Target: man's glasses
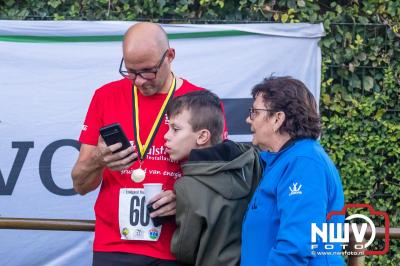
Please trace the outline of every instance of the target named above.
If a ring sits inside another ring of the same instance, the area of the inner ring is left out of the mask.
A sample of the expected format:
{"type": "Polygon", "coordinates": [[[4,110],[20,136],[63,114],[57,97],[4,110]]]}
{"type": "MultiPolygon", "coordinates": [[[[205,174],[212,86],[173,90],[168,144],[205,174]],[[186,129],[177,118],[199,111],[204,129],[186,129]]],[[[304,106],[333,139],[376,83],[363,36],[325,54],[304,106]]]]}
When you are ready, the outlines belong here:
{"type": "Polygon", "coordinates": [[[266,112],[270,111],[270,112],[275,110],[271,109],[263,109],[253,108],[249,108],[249,114],[250,120],[254,120],[257,115],[258,115],[259,111],[268,111],[266,112]]]}
{"type": "Polygon", "coordinates": [[[121,61],[119,69],[119,73],[124,77],[133,80],[135,80],[138,75],[142,78],[148,80],[152,80],[156,78],[157,73],[161,67],[163,63],[169,49],[167,49],[164,53],[158,65],[153,68],[137,71],[133,70],[129,70],[129,71],[123,69],[124,63],[124,58],[121,59],[121,61]]]}

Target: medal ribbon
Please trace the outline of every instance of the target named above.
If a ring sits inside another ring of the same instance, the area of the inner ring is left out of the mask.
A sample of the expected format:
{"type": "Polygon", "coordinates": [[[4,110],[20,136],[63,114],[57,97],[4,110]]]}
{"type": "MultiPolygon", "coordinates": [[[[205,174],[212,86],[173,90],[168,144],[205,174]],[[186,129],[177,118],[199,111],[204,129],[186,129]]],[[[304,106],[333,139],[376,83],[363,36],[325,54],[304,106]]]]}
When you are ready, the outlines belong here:
{"type": "Polygon", "coordinates": [[[134,135],[137,146],[139,158],[141,161],[145,158],[148,151],[155,137],[157,131],[165,114],[167,105],[171,100],[175,90],[176,86],[176,80],[173,76],[173,80],[169,89],[169,91],[154,122],[150,132],[148,136],[144,145],[142,145],[140,137],[139,113],[137,88],[134,84],[133,93],[133,109],[134,135]]]}

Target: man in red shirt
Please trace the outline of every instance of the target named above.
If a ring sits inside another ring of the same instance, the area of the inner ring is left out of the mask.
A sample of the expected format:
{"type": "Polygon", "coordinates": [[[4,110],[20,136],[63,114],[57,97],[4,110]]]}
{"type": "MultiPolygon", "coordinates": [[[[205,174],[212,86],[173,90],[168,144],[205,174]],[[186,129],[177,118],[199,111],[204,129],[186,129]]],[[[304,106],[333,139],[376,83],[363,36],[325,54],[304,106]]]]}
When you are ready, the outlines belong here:
{"type": "Polygon", "coordinates": [[[175,258],[170,251],[170,241],[176,227],[172,218],[160,226],[155,226],[150,218],[174,215],[176,203],[173,188],[174,181],[182,175],[178,162],[171,160],[165,150],[163,137],[168,130],[168,120],[165,114],[165,108],[171,98],[196,90],[204,90],[171,73],[171,64],[175,56],[175,50],[170,48],[166,32],[157,24],[145,22],[136,24],[129,28],[124,37],[123,46],[123,58],[120,66],[121,80],[109,83],[96,90],[89,107],[79,141],[82,143],[78,159],[72,171],[72,177],[75,190],[82,195],[94,190],[101,184],[100,191],[94,206],[96,218],[93,261],[93,265],[176,265],[175,258]],[[113,153],[121,147],[120,143],[107,146],[99,134],[99,128],[118,122],[133,146],[121,151],[113,153]],[[162,183],[163,191],[151,199],[152,207],[157,210],[149,215],[146,207],[143,189],[145,183],[162,183]]]}

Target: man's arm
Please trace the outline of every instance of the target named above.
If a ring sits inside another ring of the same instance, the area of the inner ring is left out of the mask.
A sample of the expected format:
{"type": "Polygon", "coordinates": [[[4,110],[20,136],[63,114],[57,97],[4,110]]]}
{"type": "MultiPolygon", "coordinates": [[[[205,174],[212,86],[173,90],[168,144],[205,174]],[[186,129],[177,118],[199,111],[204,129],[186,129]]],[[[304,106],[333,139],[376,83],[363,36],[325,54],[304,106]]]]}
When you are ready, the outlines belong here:
{"type": "Polygon", "coordinates": [[[83,195],[96,189],[100,184],[102,180],[101,173],[106,166],[112,170],[121,170],[130,166],[137,157],[137,156],[133,151],[133,146],[114,154],[113,151],[118,150],[122,145],[121,143],[117,143],[110,146],[106,145],[101,137],[99,137],[99,141],[97,146],[85,144],[81,145],[79,156],[71,174],[75,191],[80,194],[83,195]]]}
{"type": "Polygon", "coordinates": [[[104,167],[99,164],[96,153],[97,147],[92,145],[82,144],[80,150],[78,160],[74,166],[71,174],[73,182],[73,186],[76,192],[82,195],[94,190],[98,187],[102,180],[101,173],[104,167]]]}

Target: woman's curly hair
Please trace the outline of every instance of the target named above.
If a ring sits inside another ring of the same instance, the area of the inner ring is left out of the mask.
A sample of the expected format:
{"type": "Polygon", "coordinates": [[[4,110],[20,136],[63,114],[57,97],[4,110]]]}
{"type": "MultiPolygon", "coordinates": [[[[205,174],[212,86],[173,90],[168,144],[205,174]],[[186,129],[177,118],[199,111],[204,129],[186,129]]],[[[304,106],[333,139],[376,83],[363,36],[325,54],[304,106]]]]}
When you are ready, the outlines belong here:
{"type": "Polygon", "coordinates": [[[266,108],[273,110],[267,114],[271,116],[275,113],[281,111],[285,113],[285,120],[279,130],[280,134],[286,132],[293,138],[310,138],[317,139],[321,132],[320,116],[319,116],[315,99],[304,83],[289,76],[283,77],[274,77],[266,78],[252,89],[252,95],[254,99],[258,96],[262,96],[266,108]]]}

